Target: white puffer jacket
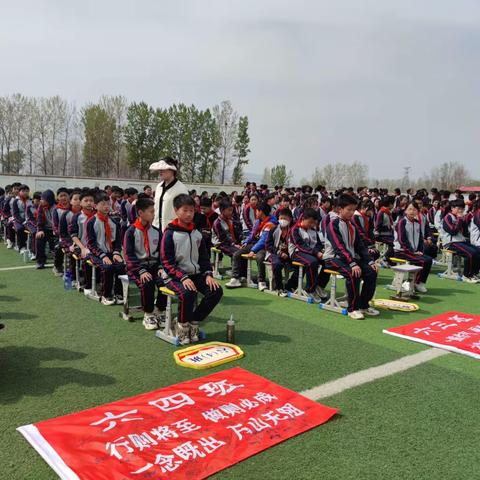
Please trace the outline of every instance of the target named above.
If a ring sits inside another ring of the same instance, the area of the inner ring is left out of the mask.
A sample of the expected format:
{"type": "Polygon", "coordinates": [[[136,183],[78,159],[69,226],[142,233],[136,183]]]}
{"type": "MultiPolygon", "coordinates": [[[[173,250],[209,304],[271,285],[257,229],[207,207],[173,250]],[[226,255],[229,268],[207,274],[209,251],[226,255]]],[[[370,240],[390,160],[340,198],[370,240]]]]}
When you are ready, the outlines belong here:
{"type": "Polygon", "coordinates": [[[184,184],[176,178],[172,183],[168,185],[163,196],[161,218],[161,225],[159,221],[159,216],[160,202],[164,188],[164,183],[163,181],[158,184],[156,188],[155,199],[155,217],[153,223],[154,226],[158,228],[163,232],[168,224],[176,217],[173,205],[173,199],[180,194],[188,194],[188,190],[184,184]]]}

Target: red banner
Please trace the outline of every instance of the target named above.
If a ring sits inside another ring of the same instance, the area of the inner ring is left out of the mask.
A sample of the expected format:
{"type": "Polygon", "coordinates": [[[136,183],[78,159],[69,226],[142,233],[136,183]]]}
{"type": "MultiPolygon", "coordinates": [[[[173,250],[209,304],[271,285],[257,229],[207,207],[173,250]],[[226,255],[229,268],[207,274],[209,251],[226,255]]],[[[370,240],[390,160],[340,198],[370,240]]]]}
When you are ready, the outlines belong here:
{"type": "Polygon", "coordinates": [[[289,438],[324,423],[336,413],[336,409],[324,406],[257,375],[238,367],[80,412],[22,427],[18,429],[62,479],[100,480],[151,479],[202,479],[289,438]]]}
{"type": "Polygon", "coordinates": [[[383,330],[384,333],[409,339],[414,341],[464,354],[476,358],[480,358],[480,315],[476,315],[459,312],[448,312],[403,326],[383,330]]]}

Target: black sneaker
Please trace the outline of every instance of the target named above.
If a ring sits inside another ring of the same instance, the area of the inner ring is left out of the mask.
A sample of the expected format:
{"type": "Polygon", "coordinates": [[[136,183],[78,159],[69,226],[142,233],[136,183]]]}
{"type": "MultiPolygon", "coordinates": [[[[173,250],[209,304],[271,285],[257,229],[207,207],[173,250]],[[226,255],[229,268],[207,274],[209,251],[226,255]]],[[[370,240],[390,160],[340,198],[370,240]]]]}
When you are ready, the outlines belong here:
{"type": "Polygon", "coordinates": [[[44,269],[45,267],[46,266],[42,263],[37,263],[36,265],[36,269],[44,269]]]}

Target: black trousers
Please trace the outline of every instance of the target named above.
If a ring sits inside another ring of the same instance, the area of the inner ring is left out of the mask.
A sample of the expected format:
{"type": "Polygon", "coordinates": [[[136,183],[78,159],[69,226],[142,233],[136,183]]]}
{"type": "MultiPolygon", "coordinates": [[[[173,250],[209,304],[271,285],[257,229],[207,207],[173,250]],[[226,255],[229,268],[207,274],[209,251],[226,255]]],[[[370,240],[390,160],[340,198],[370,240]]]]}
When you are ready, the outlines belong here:
{"type": "Polygon", "coordinates": [[[106,298],[110,298],[114,295],[123,295],[123,290],[121,282],[117,276],[125,273],[125,263],[113,262],[113,254],[109,253],[106,255],[113,263],[109,265],[104,263],[99,257],[91,256],[92,261],[96,267],[100,269],[102,277],[102,291],[101,295],[106,298]]]}
{"type": "Polygon", "coordinates": [[[163,286],[164,282],[162,278],[158,276],[158,266],[148,267],[147,270],[152,276],[152,280],[144,283],[141,282],[139,274],[128,271],[128,276],[133,280],[140,290],[141,296],[142,308],[145,313],[152,313],[155,305],[161,310],[165,310],[168,298],[159,291],[158,287],[163,286]],[[156,300],[155,302],[155,294],[157,291],[156,300]]]}

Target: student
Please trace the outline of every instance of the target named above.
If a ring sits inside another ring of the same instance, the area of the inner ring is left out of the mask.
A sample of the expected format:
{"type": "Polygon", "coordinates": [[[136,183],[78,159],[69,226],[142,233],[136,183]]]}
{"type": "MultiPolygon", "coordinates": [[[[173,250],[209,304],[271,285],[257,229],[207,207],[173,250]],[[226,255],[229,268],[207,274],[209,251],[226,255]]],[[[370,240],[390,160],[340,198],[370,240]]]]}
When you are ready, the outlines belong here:
{"type": "Polygon", "coordinates": [[[376,216],[374,227],[375,237],[377,241],[386,245],[387,249],[384,257],[388,260],[393,254],[394,230],[394,223],[391,211],[394,199],[390,196],[385,196],[379,203],[380,208],[376,216]]]}
{"type": "Polygon", "coordinates": [[[73,244],[69,229],[73,216],[81,211],[81,202],[80,198],[81,192],[79,189],[74,189],[70,195],[70,209],[66,213],[61,216],[59,223],[59,234],[60,246],[63,248],[70,248],[73,244]]]}
{"type": "Polygon", "coordinates": [[[252,231],[255,221],[257,217],[256,213],[258,202],[258,194],[253,194],[248,197],[248,203],[244,207],[241,215],[242,231],[244,238],[248,237],[252,231]]]}
{"type": "Polygon", "coordinates": [[[473,204],[471,209],[472,217],[469,226],[470,237],[470,241],[471,245],[479,249],[480,249],[480,200],[476,200],[473,204]]]}
{"type": "Polygon", "coordinates": [[[57,272],[63,270],[63,255],[60,255],[61,250],[57,246],[57,240],[54,235],[53,230],[53,217],[55,210],[55,195],[53,191],[48,189],[42,193],[40,205],[37,211],[36,255],[36,268],[41,269],[45,268],[46,258],[46,245],[49,244],[50,251],[54,253],[54,266],[57,272]]]}
{"type": "Polygon", "coordinates": [[[27,219],[25,225],[26,230],[30,231],[30,260],[36,260],[36,244],[37,222],[37,215],[38,209],[40,205],[41,199],[41,192],[34,192],[31,203],[27,209],[27,219]]]}
{"type": "Polygon", "coordinates": [[[52,214],[53,229],[53,233],[56,238],[55,256],[59,258],[59,264],[54,266],[53,273],[56,276],[63,276],[63,266],[64,254],[61,246],[60,235],[60,221],[66,213],[70,211],[70,194],[67,188],[62,187],[57,190],[57,202],[52,214]]]}
{"type": "Polygon", "coordinates": [[[163,286],[162,273],[160,262],[160,250],[161,232],[152,225],[155,213],[154,202],[151,198],[141,198],[136,203],[138,218],[127,230],[124,239],[124,252],[127,274],[136,284],[140,290],[142,306],[144,312],[143,325],[148,331],[164,326],[167,297],[159,292],[158,287],[163,286]]]}
{"type": "Polygon", "coordinates": [[[92,293],[92,267],[88,265],[86,260],[90,259],[90,251],[88,248],[87,223],[94,215],[94,203],[95,191],[87,189],[80,194],[80,203],[81,211],[74,214],[68,227],[68,231],[72,240],[74,248],[74,252],[78,254],[83,261],[84,283],[84,294],[87,296],[92,293]]]}
{"type": "Polygon", "coordinates": [[[421,222],[419,218],[418,204],[414,201],[410,201],[405,209],[405,214],[397,223],[395,230],[395,235],[394,248],[396,257],[408,260],[411,264],[421,266],[422,270],[416,275],[415,282],[415,290],[421,293],[427,293],[426,284],[433,262],[433,258],[424,253],[424,239],[421,222]]]}
{"type": "Polygon", "coordinates": [[[179,302],[177,332],[179,343],[185,345],[199,340],[199,323],[207,317],[219,302],[223,294],[222,288],[212,275],[212,269],[203,237],[193,224],[194,211],[194,201],[188,194],[180,194],[173,199],[173,206],[177,218],[170,223],[164,231],[161,243],[161,253],[162,265],[166,273],[166,286],[176,292],[179,302]],[[203,298],[195,309],[195,302],[197,292],[203,293],[203,298]]]}
{"type": "Polygon", "coordinates": [[[138,197],[138,189],[131,187],[125,189],[124,193],[125,193],[126,198],[121,201],[120,212],[121,210],[121,217],[122,239],[126,229],[131,225],[130,218],[130,214],[134,204],[138,197]]]}
{"type": "Polygon", "coordinates": [[[208,254],[210,259],[210,255],[212,244],[212,229],[214,221],[217,219],[218,215],[212,207],[212,200],[209,198],[201,198],[200,201],[200,212],[196,212],[194,216],[194,223],[196,228],[201,232],[207,247],[208,254]]]}
{"type": "Polygon", "coordinates": [[[374,206],[370,199],[364,199],[359,204],[352,218],[352,223],[356,228],[359,235],[374,260],[379,258],[380,254],[376,248],[374,234],[374,206]]]}
{"type": "Polygon", "coordinates": [[[269,231],[266,243],[266,252],[267,250],[266,260],[271,263],[272,267],[273,281],[273,288],[281,298],[288,296],[288,291],[294,288],[296,281],[298,277],[294,276],[287,282],[286,288],[284,288],[283,275],[283,271],[286,267],[290,270],[290,259],[288,249],[288,242],[291,224],[293,220],[292,212],[287,208],[277,210],[278,223],[277,227],[269,231]]]}
{"type": "Polygon", "coordinates": [[[290,231],[289,240],[289,251],[290,259],[303,264],[306,277],[306,292],[309,293],[316,302],[320,302],[329,296],[323,291],[329,280],[329,275],[325,273],[322,250],[324,246],[320,238],[318,227],[318,212],[312,208],[308,208],[303,211],[300,221],[295,224],[290,231]],[[320,274],[318,272],[320,265],[322,268],[320,274]]]}
{"type": "Polygon", "coordinates": [[[18,248],[15,244],[15,232],[13,214],[13,205],[16,200],[21,184],[16,182],[11,185],[10,189],[8,189],[4,199],[3,214],[5,219],[6,231],[7,245],[7,249],[18,248]]]}
{"type": "Polygon", "coordinates": [[[29,198],[30,191],[28,185],[22,185],[19,187],[18,196],[14,201],[12,207],[12,212],[14,220],[13,224],[17,240],[17,244],[20,254],[22,254],[26,251],[27,235],[25,232],[25,224],[27,220],[27,214],[28,210],[31,206],[31,202],[29,198]]]}
{"type": "Polygon", "coordinates": [[[324,256],[326,267],[337,271],[345,277],[348,300],[348,315],[353,319],[363,319],[365,314],[373,316],[379,315],[379,311],[368,305],[375,292],[378,268],[363,242],[351,222],[357,203],[356,199],[348,195],[341,195],[338,200],[339,216],[331,220],[328,226],[324,256]],[[360,283],[363,279],[363,286],[360,292],[360,283]]]}
{"type": "Polygon", "coordinates": [[[479,283],[478,275],[480,268],[480,249],[466,242],[466,235],[468,228],[464,220],[464,209],[465,205],[463,200],[456,199],[450,202],[451,211],[445,215],[442,225],[442,243],[444,247],[455,252],[465,258],[464,265],[464,270],[462,280],[469,283],[479,283]]]}
{"type": "Polygon", "coordinates": [[[261,292],[267,288],[265,280],[266,276],[266,271],[264,263],[266,254],[265,248],[268,232],[277,225],[277,221],[275,217],[270,215],[271,209],[267,203],[261,203],[256,210],[257,218],[250,234],[243,242],[243,246],[232,255],[232,278],[226,285],[227,288],[237,288],[242,286],[240,279],[240,273],[245,269],[246,260],[241,256],[246,253],[250,258],[256,257],[258,272],[258,288],[261,292]]]}
{"type": "Polygon", "coordinates": [[[90,256],[93,264],[101,270],[102,274],[102,288],[101,303],[105,305],[123,304],[123,291],[121,282],[117,277],[125,272],[125,267],[121,253],[121,247],[120,230],[118,224],[109,217],[111,202],[109,196],[103,191],[98,192],[95,200],[96,214],[87,222],[87,245],[91,255],[90,256]]]}

